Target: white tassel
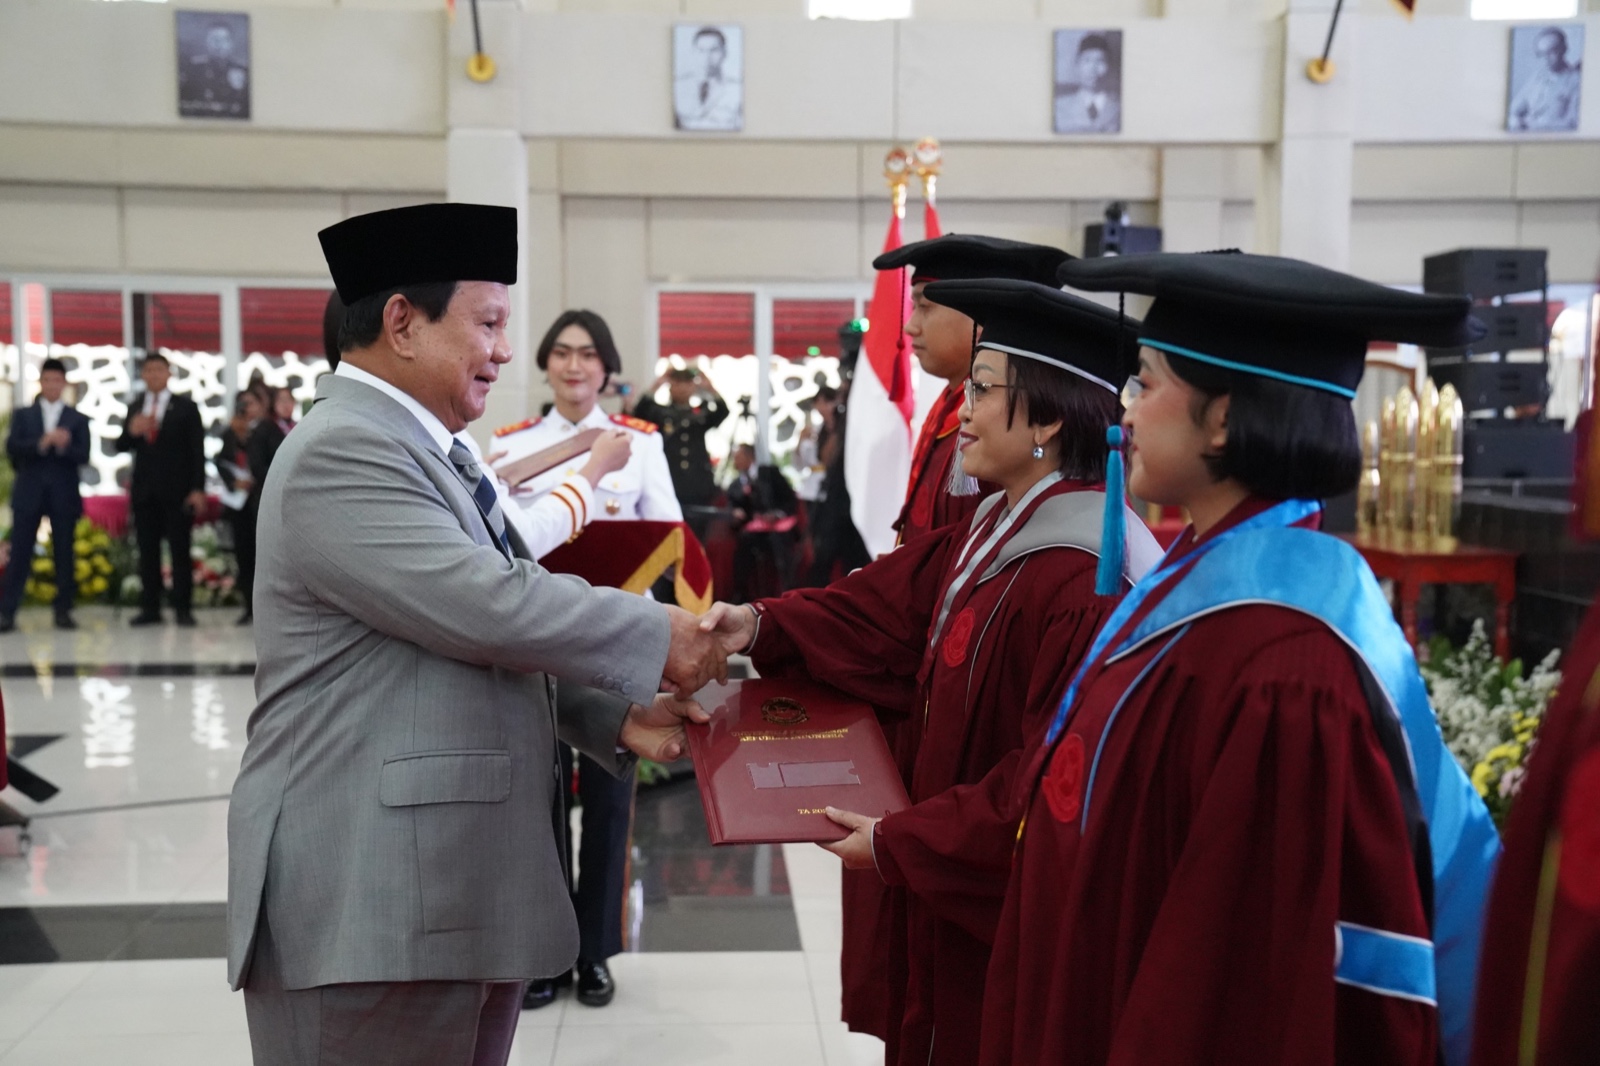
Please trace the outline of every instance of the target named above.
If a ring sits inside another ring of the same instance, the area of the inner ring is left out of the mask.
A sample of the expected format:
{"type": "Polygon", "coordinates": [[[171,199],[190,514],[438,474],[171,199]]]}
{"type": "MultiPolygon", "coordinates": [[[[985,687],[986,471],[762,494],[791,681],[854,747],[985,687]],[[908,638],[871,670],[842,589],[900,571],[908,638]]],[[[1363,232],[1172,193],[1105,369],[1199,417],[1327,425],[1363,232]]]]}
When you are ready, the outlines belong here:
{"type": "Polygon", "coordinates": [[[958,447],[952,454],[952,462],[947,484],[947,489],[950,495],[958,497],[968,497],[978,495],[980,491],[978,480],[966,474],[962,464],[962,454],[958,447]]]}

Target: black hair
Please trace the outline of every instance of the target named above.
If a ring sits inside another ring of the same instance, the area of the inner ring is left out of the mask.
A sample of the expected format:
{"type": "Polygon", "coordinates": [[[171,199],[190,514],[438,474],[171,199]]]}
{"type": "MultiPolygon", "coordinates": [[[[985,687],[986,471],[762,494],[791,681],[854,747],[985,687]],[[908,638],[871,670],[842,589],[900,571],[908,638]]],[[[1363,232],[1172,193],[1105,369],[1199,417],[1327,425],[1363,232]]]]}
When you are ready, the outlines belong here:
{"type": "Polygon", "coordinates": [[[338,329],[336,348],[341,354],[370,346],[382,335],[384,309],[392,296],[401,295],[425,314],[430,322],[437,322],[444,316],[458,284],[454,281],[421,283],[393,288],[358,299],[346,307],[338,329]]]}
{"type": "Polygon", "coordinates": [[[1121,402],[1116,394],[1077,375],[1039,360],[1013,355],[1007,361],[1007,428],[1014,423],[1019,405],[1024,405],[1029,425],[1048,425],[1060,420],[1061,428],[1056,438],[1059,448],[1058,469],[1065,477],[1093,482],[1104,481],[1108,451],[1106,434],[1109,427],[1118,423],[1122,415],[1121,402]]]}
{"type": "Polygon", "coordinates": [[[603,318],[593,311],[581,309],[572,309],[564,312],[554,321],[541,340],[536,350],[536,366],[542,371],[547,371],[550,353],[559,335],[569,326],[578,325],[589,334],[598,353],[606,373],[602,389],[613,374],[620,374],[622,367],[621,358],[609,328],[603,318]]]}
{"type": "Polygon", "coordinates": [[[67,372],[66,364],[61,360],[56,358],[47,358],[40,365],[39,372],[41,376],[45,373],[53,371],[58,372],[65,376],[67,372]]]}
{"type": "Polygon", "coordinates": [[[700,29],[694,36],[692,40],[696,42],[703,37],[715,37],[723,48],[726,49],[726,35],[718,28],[707,26],[700,29]]]}
{"type": "Polygon", "coordinates": [[[154,361],[170,368],[170,361],[164,355],[157,351],[150,351],[145,354],[141,364],[141,370],[144,365],[154,361]]]}
{"type": "Polygon", "coordinates": [[[1548,26],[1538,35],[1538,39],[1542,39],[1548,37],[1554,37],[1557,41],[1561,52],[1564,56],[1570,48],[1569,43],[1566,35],[1562,29],[1556,26],[1548,26]]]}
{"type": "Polygon", "coordinates": [[[1110,57],[1112,51],[1108,38],[1100,34],[1092,33],[1083,37],[1078,44],[1076,53],[1080,55],[1089,50],[1098,50],[1110,57]]]}
{"type": "Polygon", "coordinates": [[[822,385],[818,389],[815,395],[814,399],[830,402],[837,402],[839,398],[839,390],[833,386],[827,385],[822,385]]]}
{"type": "Polygon", "coordinates": [[[329,295],[325,308],[322,323],[323,352],[332,369],[336,370],[341,360],[341,352],[339,346],[339,336],[342,323],[347,309],[338,295],[337,291],[332,291],[329,295]]]}
{"type": "Polygon", "coordinates": [[[1206,466],[1214,480],[1232,478],[1254,494],[1271,499],[1326,499],[1354,490],[1360,476],[1362,459],[1352,404],[1349,400],[1326,391],[1217,367],[1195,360],[1166,353],[1166,359],[1174,374],[1201,394],[1191,405],[1190,414],[1196,425],[1203,425],[1210,402],[1226,394],[1229,398],[1226,441],[1222,453],[1205,456],[1206,466]]]}

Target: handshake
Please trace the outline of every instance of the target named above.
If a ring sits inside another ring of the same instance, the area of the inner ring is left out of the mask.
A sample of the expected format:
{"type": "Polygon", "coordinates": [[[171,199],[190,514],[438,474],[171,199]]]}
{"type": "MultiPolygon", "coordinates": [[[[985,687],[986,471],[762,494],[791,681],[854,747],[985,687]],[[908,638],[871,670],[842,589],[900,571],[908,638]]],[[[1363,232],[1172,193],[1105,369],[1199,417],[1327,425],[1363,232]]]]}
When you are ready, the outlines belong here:
{"type": "Polygon", "coordinates": [[[664,691],[649,706],[635,705],[630,710],[618,740],[641,757],[659,762],[668,762],[682,757],[686,751],[685,722],[705,723],[710,718],[692,696],[711,681],[727,681],[727,656],[745,650],[754,635],[754,614],[750,609],[719,602],[703,618],[669,605],[670,642],[662,680],[664,691]]]}

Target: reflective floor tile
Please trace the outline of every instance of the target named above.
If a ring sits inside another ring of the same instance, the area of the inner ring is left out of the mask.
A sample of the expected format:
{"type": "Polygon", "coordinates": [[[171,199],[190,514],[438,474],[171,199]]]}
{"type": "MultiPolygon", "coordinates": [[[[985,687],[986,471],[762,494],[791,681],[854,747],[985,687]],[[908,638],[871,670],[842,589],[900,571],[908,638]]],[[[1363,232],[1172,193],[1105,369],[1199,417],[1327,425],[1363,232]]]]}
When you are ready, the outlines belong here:
{"type": "Polygon", "coordinates": [[[152,1035],[129,1035],[51,1039],[28,1037],[16,1043],[0,1060],[0,1066],[99,1066],[104,1063],[119,1066],[252,1066],[248,1036],[242,1032],[235,1034],[200,1033],[152,1035]]]}
{"type": "Polygon", "coordinates": [[[568,1008],[562,1032],[577,1028],[648,1024],[655,1025],[750,1023],[816,1025],[810,987],[802,955],[794,952],[731,952],[727,953],[651,953],[618,956],[610,960],[618,991],[612,1005],[597,1009],[574,1004],[568,1008]]]}
{"type": "Polygon", "coordinates": [[[820,1038],[814,1025],[709,1024],[664,1026],[620,1025],[598,1028],[564,1028],[560,1033],[554,1060],[555,1066],[614,1066],[634,1063],[667,1066],[824,1066],[820,1038]]]}

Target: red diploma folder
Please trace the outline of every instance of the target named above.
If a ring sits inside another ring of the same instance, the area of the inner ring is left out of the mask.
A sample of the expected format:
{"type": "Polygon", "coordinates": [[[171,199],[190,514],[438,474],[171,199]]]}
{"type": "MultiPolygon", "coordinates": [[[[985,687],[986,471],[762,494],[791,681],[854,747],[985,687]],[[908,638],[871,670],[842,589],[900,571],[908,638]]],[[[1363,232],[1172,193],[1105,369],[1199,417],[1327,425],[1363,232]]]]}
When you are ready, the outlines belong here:
{"type": "Polygon", "coordinates": [[[801,680],[756,679],[709,685],[695,696],[711,716],[709,724],[687,726],[688,741],[712,844],[835,842],[847,836],[849,831],[829,820],[822,809],[828,806],[877,817],[909,807],[909,801],[892,756],[871,707],[821,683],[801,680]]]}

